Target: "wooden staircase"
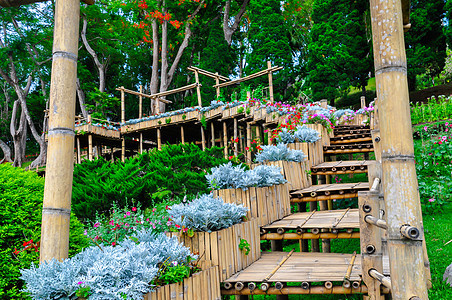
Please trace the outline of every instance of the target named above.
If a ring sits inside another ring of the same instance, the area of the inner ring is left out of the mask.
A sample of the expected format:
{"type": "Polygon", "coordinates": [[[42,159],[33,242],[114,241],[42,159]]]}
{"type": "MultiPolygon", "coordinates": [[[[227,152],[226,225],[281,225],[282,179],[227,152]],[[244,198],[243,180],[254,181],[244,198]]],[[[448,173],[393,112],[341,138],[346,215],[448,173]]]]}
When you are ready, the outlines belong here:
{"type": "MultiPolygon", "coordinates": [[[[308,211],[300,211],[287,216],[270,224],[261,226],[260,231],[262,240],[272,241],[272,252],[263,252],[262,257],[250,266],[225,280],[222,295],[278,295],[278,299],[288,299],[283,295],[298,294],[343,294],[368,293],[368,288],[363,282],[364,275],[362,270],[360,254],[351,254],[320,252],[281,252],[283,240],[299,240],[300,249],[307,250],[307,240],[332,239],[360,239],[360,214],[357,208],[346,208],[334,210],[319,210],[316,201],[323,201],[323,208],[327,207],[325,203],[332,200],[351,198],[357,198],[360,191],[369,191],[371,187],[368,182],[326,184],[324,180],[319,180],[319,176],[329,176],[333,175],[367,173],[370,160],[345,160],[324,162],[311,167],[312,182],[318,183],[302,189],[289,191],[291,204],[303,204],[298,207],[317,207],[308,211]],[[275,248],[273,242],[280,243],[275,248]]],[[[331,144],[323,147],[324,156],[355,153],[367,153],[374,150],[369,126],[338,126],[334,131],[334,137],[330,138],[331,144]]],[[[386,255],[383,259],[383,276],[389,275],[389,262],[386,255]]],[[[382,287],[381,293],[389,293],[389,289],[382,287]]],[[[359,253],[361,249],[355,249],[359,253]]]]}

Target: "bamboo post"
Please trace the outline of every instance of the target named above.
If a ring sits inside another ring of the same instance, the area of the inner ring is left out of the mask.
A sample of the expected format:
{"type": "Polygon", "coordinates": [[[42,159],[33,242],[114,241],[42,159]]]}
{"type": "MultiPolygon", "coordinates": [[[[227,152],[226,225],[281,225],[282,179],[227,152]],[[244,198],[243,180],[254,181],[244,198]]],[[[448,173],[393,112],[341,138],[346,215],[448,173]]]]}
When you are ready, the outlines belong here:
{"type": "MultiPolygon", "coordinates": [[[[125,95],[124,88],[125,87],[121,86],[121,123],[125,123],[125,95]]],[[[121,161],[124,162],[125,160],[125,139],[123,135],[121,138],[121,161]]]]}
{"type": "Polygon", "coordinates": [[[247,151],[246,156],[247,163],[251,163],[252,156],[251,145],[251,127],[250,123],[247,123],[246,133],[247,139],[246,137],[247,144],[247,148],[248,146],[249,151],[247,151]]]}
{"type": "Polygon", "coordinates": [[[215,145],[215,128],[213,120],[210,124],[211,130],[211,147],[214,147],[215,145]]]}
{"type": "Polygon", "coordinates": [[[217,85],[219,85],[219,81],[220,81],[218,72],[216,72],[215,75],[216,75],[215,80],[217,86],[216,88],[216,92],[217,98],[220,97],[220,87],[217,85]]]}
{"type": "Polygon", "coordinates": [[[49,125],[45,183],[42,216],[40,262],[48,261],[53,258],[60,260],[68,257],[69,241],[69,231],[72,189],[74,155],[74,125],[76,97],[76,79],[79,31],[80,0],[57,0],[55,6],[55,17],[53,51],[50,98],[49,125]]]}
{"type": "Polygon", "coordinates": [[[181,126],[181,143],[184,144],[185,144],[185,139],[184,126],[181,126]]]}
{"type": "Polygon", "coordinates": [[[110,147],[111,155],[111,162],[114,162],[114,147],[110,147]]]}
{"type": "Polygon", "coordinates": [[[390,1],[383,3],[377,0],[370,0],[372,26],[375,72],[380,121],[383,178],[382,183],[384,195],[388,227],[387,238],[392,287],[391,291],[393,299],[428,299],[427,286],[427,278],[424,266],[423,248],[422,243],[424,236],[418,186],[415,168],[413,139],[412,135],[407,78],[407,66],[404,41],[403,18],[401,1],[390,1]],[[420,232],[420,236],[415,239],[408,240],[402,237],[400,229],[404,223],[416,227],[420,232]]]}
{"type": "Polygon", "coordinates": [[[327,99],[324,99],[320,100],[320,106],[323,108],[327,109],[327,105],[328,105],[327,99]]]}
{"type": "Polygon", "coordinates": [[[88,160],[92,161],[93,159],[93,139],[92,134],[89,134],[88,137],[88,160]]]}
{"type": "Polygon", "coordinates": [[[366,101],[365,96],[361,96],[360,98],[361,104],[361,108],[367,107],[366,106],[366,101]]]}
{"type": "Polygon", "coordinates": [[[268,72],[268,90],[270,94],[270,102],[273,102],[275,100],[273,96],[273,72],[271,71],[270,70],[272,66],[272,62],[271,61],[267,61],[267,67],[269,71],[268,72]]]}
{"type": "MultiPolygon", "coordinates": [[[[311,239],[311,251],[314,252],[320,252],[320,247],[319,240],[317,239],[311,239]]],[[[312,201],[314,202],[309,202],[310,212],[317,211],[317,201],[312,201]]]]}
{"type": "MultiPolygon", "coordinates": [[[[269,90],[270,102],[272,102],[274,101],[273,86],[272,71],[270,71],[268,72],[269,86],[269,90]]],[[[272,63],[271,65],[271,61],[267,61],[267,65],[268,69],[271,69],[272,63]]]]}
{"type": "Polygon", "coordinates": [[[201,93],[200,88],[199,77],[199,73],[196,69],[195,71],[195,80],[197,84],[196,88],[197,94],[198,106],[202,107],[201,93]]]}
{"type": "MultiPolygon", "coordinates": [[[[139,119],[141,119],[143,115],[142,112],[142,102],[143,98],[141,94],[143,93],[143,87],[144,86],[140,85],[139,106],[139,119]]],[[[144,134],[140,133],[139,142],[139,153],[142,154],[143,152],[143,135],[144,134]]]]}
{"type": "Polygon", "coordinates": [[[161,150],[161,128],[157,128],[157,146],[158,150],[161,150]]]}
{"type": "Polygon", "coordinates": [[[205,132],[204,128],[201,123],[201,132],[202,146],[202,150],[204,151],[206,147],[206,143],[205,132]]]}
{"type": "Polygon", "coordinates": [[[227,146],[228,148],[227,126],[226,121],[223,121],[223,139],[224,155],[226,160],[228,157],[228,151],[227,146]]]}
{"type": "Polygon", "coordinates": [[[81,162],[81,151],[80,142],[80,138],[78,135],[76,140],[77,142],[77,163],[80,164],[81,162]]]}
{"type": "Polygon", "coordinates": [[[234,154],[237,158],[238,154],[238,143],[235,141],[237,141],[238,133],[238,121],[235,117],[233,120],[234,120],[234,154]]]}

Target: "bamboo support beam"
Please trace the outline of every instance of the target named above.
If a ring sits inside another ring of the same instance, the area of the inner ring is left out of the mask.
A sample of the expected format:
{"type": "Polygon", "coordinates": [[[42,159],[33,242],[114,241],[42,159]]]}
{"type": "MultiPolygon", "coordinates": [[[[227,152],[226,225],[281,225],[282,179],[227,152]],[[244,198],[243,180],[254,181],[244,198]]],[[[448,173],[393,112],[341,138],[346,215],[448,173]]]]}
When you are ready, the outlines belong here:
{"type": "MultiPolygon", "coordinates": [[[[139,118],[141,119],[143,115],[142,110],[142,102],[143,98],[142,95],[139,95],[139,118]]],[[[139,153],[142,154],[143,152],[143,137],[142,133],[140,133],[139,142],[139,153]]],[[[140,85],[140,94],[144,93],[143,92],[143,87],[144,86],[140,85]]]]}
{"type": "Polygon", "coordinates": [[[218,73],[215,73],[216,77],[215,76],[216,86],[215,84],[216,90],[216,94],[217,98],[220,97],[220,87],[218,86],[219,84],[219,80],[218,73]]]}
{"type": "Polygon", "coordinates": [[[345,275],[344,278],[343,286],[346,288],[350,288],[351,283],[350,282],[350,277],[353,267],[357,254],[355,250],[353,254],[353,255],[348,267],[345,275]]]}
{"type": "Polygon", "coordinates": [[[415,297],[422,299],[428,299],[427,286],[428,276],[425,271],[425,266],[427,262],[424,257],[423,244],[424,237],[421,210],[414,158],[414,152],[410,113],[408,85],[407,80],[407,66],[404,37],[402,1],[391,1],[383,3],[377,0],[371,0],[370,4],[373,39],[375,71],[380,122],[382,167],[383,171],[382,188],[384,195],[388,228],[387,233],[387,240],[392,287],[391,291],[393,299],[408,299],[415,297]],[[405,224],[409,224],[419,230],[419,237],[414,240],[406,240],[400,233],[400,227],[405,224]]]}
{"type": "MultiPolygon", "coordinates": [[[[256,289],[252,291],[247,288],[244,288],[239,292],[233,289],[222,289],[221,292],[222,295],[307,295],[338,294],[342,295],[349,294],[358,294],[367,293],[367,289],[365,285],[361,285],[360,287],[356,288],[352,288],[346,289],[342,286],[334,286],[330,289],[327,289],[323,286],[312,286],[312,285],[308,288],[297,286],[287,286],[280,290],[279,290],[274,287],[269,287],[265,290],[260,289],[256,289]]],[[[387,288],[383,288],[382,293],[386,294],[390,292],[387,288]]]]}
{"type": "Polygon", "coordinates": [[[161,150],[162,145],[161,140],[161,129],[159,128],[157,128],[157,146],[158,150],[161,150]]]}
{"type": "Polygon", "coordinates": [[[223,123],[223,139],[224,155],[225,159],[229,158],[228,157],[228,144],[227,129],[227,125],[225,121],[223,123]]]}
{"type": "Polygon", "coordinates": [[[181,143],[184,144],[185,144],[185,139],[184,126],[181,126],[180,131],[181,129],[181,143]]]}
{"type": "Polygon", "coordinates": [[[76,81],[79,29],[80,5],[79,0],[57,0],[55,4],[55,20],[51,80],[49,120],[48,141],[45,183],[42,216],[40,262],[48,261],[53,258],[60,260],[68,258],[69,242],[69,230],[74,162],[74,127],[76,96],[76,81]]]}
{"type": "Polygon", "coordinates": [[[80,141],[80,137],[77,136],[76,140],[77,144],[77,163],[80,164],[81,162],[81,150],[80,141]]]}
{"type": "Polygon", "coordinates": [[[251,127],[250,123],[247,123],[246,132],[246,144],[249,151],[246,152],[246,161],[247,163],[251,163],[252,156],[251,147],[251,141],[252,137],[251,132],[251,127]]]}
{"type": "MultiPolygon", "coordinates": [[[[273,86],[273,82],[272,71],[270,71],[268,72],[269,88],[270,103],[274,101],[273,86]]],[[[271,61],[267,61],[267,66],[268,70],[271,70],[271,61]]]]}
{"type": "Polygon", "coordinates": [[[198,106],[202,107],[201,93],[200,89],[199,74],[197,70],[195,70],[195,81],[197,85],[196,88],[198,104],[198,106]]]}
{"type": "Polygon", "coordinates": [[[238,133],[238,122],[237,118],[232,119],[234,120],[234,156],[238,157],[238,148],[239,144],[235,141],[237,141],[238,133]]]}
{"type": "Polygon", "coordinates": [[[211,131],[211,147],[214,147],[215,145],[215,127],[214,122],[212,122],[210,123],[211,131]]]}
{"type": "Polygon", "coordinates": [[[369,215],[367,215],[364,219],[366,223],[379,227],[379,228],[387,230],[388,228],[387,222],[385,220],[376,218],[376,217],[369,215]]]}
{"type": "Polygon", "coordinates": [[[201,126],[201,138],[202,150],[204,151],[206,147],[206,144],[205,131],[203,126],[201,126]]]}
{"type": "Polygon", "coordinates": [[[124,162],[125,160],[125,154],[126,150],[125,139],[126,138],[122,137],[121,142],[121,161],[124,162]]]}
{"type": "Polygon", "coordinates": [[[377,191],[379,187],[380,182],[380,178],[375,178],[373,182],[372,186],[370,190],[372,192],[377,192],[377,191]]]}
{"type": "MultiPolygon", "coordinates": [[[[319,232],[315,233],[311,232],[301,232],[304,230],[297,230],[297,233],[285,233],[281,234],[277,233],[265,233],[261,235],[261,240],[304,240],[311,239],[315,240],[322,239],[356,239],[360,238],[360,233],[355,231],[351,232],[339,232],[335,233],[329,232],[319,232]]],[[[312,231],[319,231],[316,229],[312,231]]]]}

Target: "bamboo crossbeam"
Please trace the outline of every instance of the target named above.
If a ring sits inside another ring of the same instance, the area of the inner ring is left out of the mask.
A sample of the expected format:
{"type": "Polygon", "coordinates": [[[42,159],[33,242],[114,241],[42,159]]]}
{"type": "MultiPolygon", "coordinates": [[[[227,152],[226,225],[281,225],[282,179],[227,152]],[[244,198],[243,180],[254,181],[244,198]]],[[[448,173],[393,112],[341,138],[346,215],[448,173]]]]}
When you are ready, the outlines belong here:
{"type": "Polygon", "coordinates": [[[295,240],[316,239],[360,239],[360,232],[350,232],[352,233],[344,232],[333,233],[331,232],[319,232],[318,234],[310,233],[285,233],[281,234],[275,233],[266,233],[261,236],[261,240],[295,240]]]}
{"type": "Polygon", "coordinates": [[[267,282],[277,271],[287,260],[292,254],[293,254],[294,250],[293,248],[288,254],[288,255],[284,257],[284,258],[272,271],[263,281],[263,282],[267,282]]]}
{"type": "MultiPolygon", "coordinates": [[[[295,286],[287,286],[280,290],[279,290],[274,287],[270,287],[266,290],[256,289],[251,291],[250,289],[246,288],[243,289],[239,292],[233,289],[228,290],[224,289],[220,290],[222,295],[305,295],[312,294],[310,295],[333,294],[338,294],[342,295],[347,294],[356,294],[367,293],[367,287],[364,285],[362,285],[358,288],[349,288],[347,289],[342,286],[333,286],[331,289],[327,289],[323,286],[311,286],[307,289],[303,287],[295,286]]],[[[387,288],[383,288],[382,291],[383,294],[387,294],[390,292],[387,288]]]]}
{"type": "Polygon", "coordinates": [[[196,87],[196,84],[193,84],[188,86],[182,87],[178,89],[168,91],[156,94],[150,95],[138,92],[132,90],[126,89],[122,87],[118,88],[115,89],[118,91],[123,91],[130,94],[144,97],[146,98],[159,98],[160,101],[168,104],[173,102],[165,99],[162,99],[160,98],[159,97],[172,94],[178,92],[187,90],[196,87]],[[186,87],[190,87],[191,88],[184,89],[179,91],[179,89],[186,88],[186,87]],[[160,95],[166,93],[168,92],[173,92],[164,95],[160,95]]]}
{"type": "Polygon", "coordinates": [[[284,68],[282,67],[278,67],[276,66],[269,69],[266,69],[250,75],[245,77],[230,81],[214,85],[213,87],[218,88],[224,87],[232,85],[239,84],[242,82],[250,80],[264,75],[270,72],[275,72],[280,70],[284,68]]]}
{"type": "Polygon", "coordinates": [[[215,79],[217,78],[220,80],[225,81],[229,81],[230,79],[224,76],[201,69],[196,67],[191,66],[187,68],[189,71],[196,72],[196,70],[199,74],[207,76],[215,79]]]}

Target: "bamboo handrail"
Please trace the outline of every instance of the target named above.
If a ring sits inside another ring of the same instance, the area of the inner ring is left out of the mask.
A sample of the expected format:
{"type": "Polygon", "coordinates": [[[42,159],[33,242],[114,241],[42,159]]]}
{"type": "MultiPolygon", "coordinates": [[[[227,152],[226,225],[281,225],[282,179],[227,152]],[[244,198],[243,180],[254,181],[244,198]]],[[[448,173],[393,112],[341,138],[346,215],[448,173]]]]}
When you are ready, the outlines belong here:
{"type": "MultiPolygon", "coordinates": [[[[167,92],[164,92],[156,94],[150,95],[138,92],[120,87],[121,88],[116,88],[115,90],[119,91],[123,91],[130,94],[140,96],[147,98],[157,98],[162,95],[159,94],[165,93],[167,92]]],[[[161,98],[158,100],[168,104],[171,103],[173,102],[165,99],[161,99],[161,98]]],[[[175,91],[173,90],[169,91],[166,91],[168,92],[175,91]]],[[[168,95],[171,94],[173,93],[169,93],[168,95]]],[[[194,85],[196,84],[191,84],[194,85]]],[[[185,91],[184,89],[183,91],[185,91]]]]}
{"type": "Polygon", "coordinates": [[[390,290],[392,289],[391,280],[390,278],[385,276],[374,269],[370,269],[372,270],[369,270],[369,275],[373,278],[379,281],[379,282],[390,290]]]}
{"type": "Polygon", "coordinates": [[[387,230],[388,226],[386,221],[382,219],[379,219],[370,215],[368,215],[363,219],[369,224],[374,225],[380,228],[387,230]]]}
{"type": "Polygon", "coordinates": [[[219,84],[214,85],[213,87],[218,88],[224,87],[236,84],[259,77],[266,74],[270,72],[275,72],[280,70],[284,68],[283,67],[279,67],[275,66],[276,67],[269,68],[250,75],[245,77],[230,81],[219,84]]]}
{"type": "Polygon", "coordinates": [[[216,78],[223,81],[230,81],[230,79],[224,76],[213,73],[196,67],[191,66],[187,68],[188,70],[193,72],[197,71],[199,74],[207,76],[215,79],[216,78]]]}

